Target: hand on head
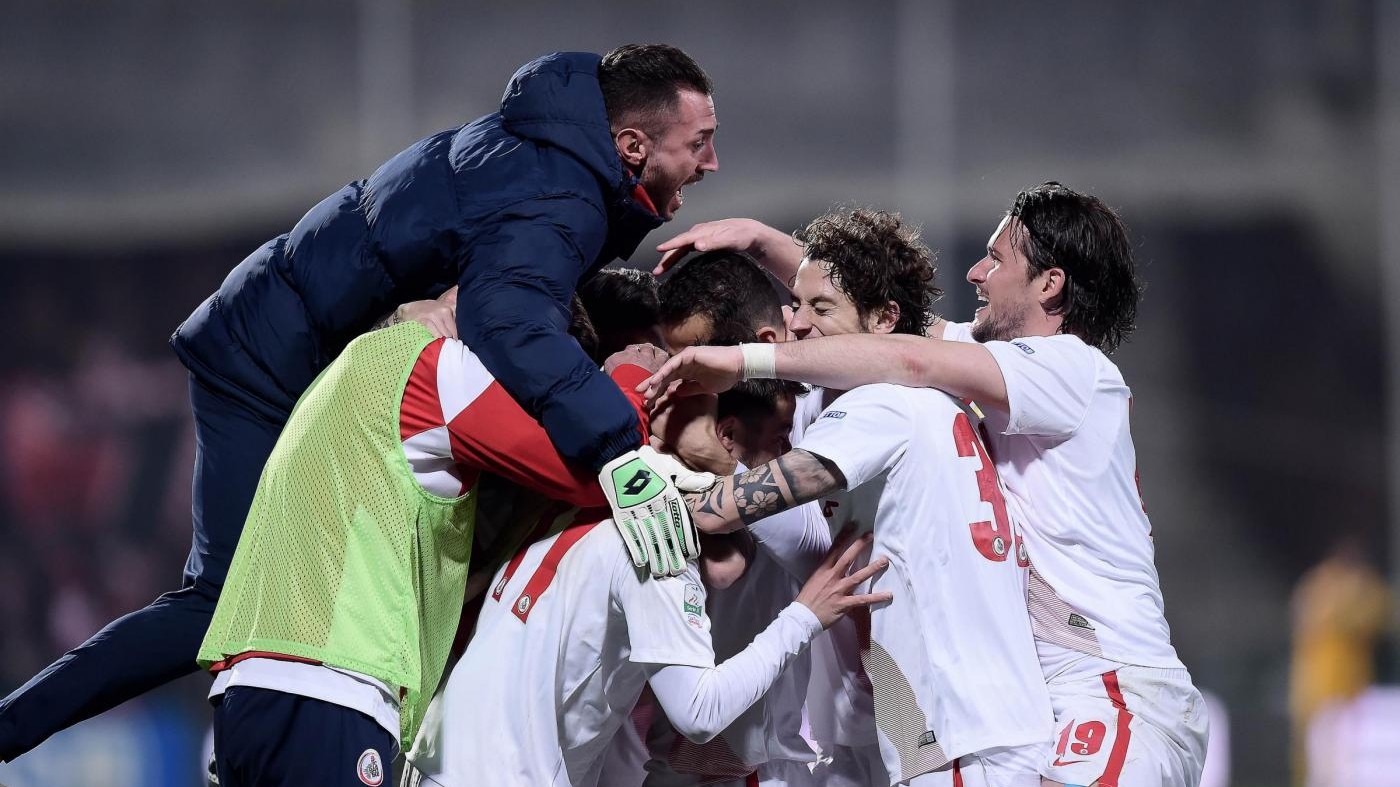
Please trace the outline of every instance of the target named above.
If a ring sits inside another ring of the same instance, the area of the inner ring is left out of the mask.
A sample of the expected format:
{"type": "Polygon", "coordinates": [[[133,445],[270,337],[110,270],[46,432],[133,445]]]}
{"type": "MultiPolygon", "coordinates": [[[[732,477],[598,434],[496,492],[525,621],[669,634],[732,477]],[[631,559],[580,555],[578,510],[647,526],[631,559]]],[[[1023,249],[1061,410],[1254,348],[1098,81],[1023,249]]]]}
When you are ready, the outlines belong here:
{"type": "Polygon", "coordinates": [[[760,261],[764,258],[763,243],[775,230],[755,220],[740,218],[732,218],[693,225],[689,230],[657,246],[657,251],[664,253],[652,273],[659,276],[692,251],[703,252],[719,249],[725,249],[743,252],[760,261]]]}
{"type": "Polygon", "coordinates": [[[731,388],[741,380],[743,371],[743,354],[738,346],[699,346],[686,348],[669,360],[649,378],[635,389],[645,394],[649,400],[658,398],[663,392],[672,396],[691,396],[701,394],[718,394],[731,388]],[[670,387],[678,381],[679,386],[670,387]]]}

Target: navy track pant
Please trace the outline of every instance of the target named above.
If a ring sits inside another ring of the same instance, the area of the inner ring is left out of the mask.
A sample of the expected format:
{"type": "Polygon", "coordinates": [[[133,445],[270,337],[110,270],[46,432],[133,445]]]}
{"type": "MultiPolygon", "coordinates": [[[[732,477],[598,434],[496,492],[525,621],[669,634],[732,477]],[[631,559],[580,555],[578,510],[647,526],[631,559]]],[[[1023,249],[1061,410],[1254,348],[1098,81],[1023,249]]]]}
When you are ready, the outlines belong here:
{"type": "Polygon", "coordinates": [[[397,739],[370,717],[351,709],[308,697],[253,687],[232,687],[215,700],[214,735],[215,765],[220,787],[302,787],[306,785],[355,787],[387,785],[391,780],[391,765],[398,752],[397,739]]]}
{"type": "Polygon", "coordinates": [[[59,731],[196,670],[195,656],[210,622],[263,468],[288,415],[251,402],[191,378],[190,391],[197,445],[193,481],[193,544],[180,589],[161,595],[148,606],[116,620],[58,660],[0,702],[0,760],[13,760],[59,731]]]}

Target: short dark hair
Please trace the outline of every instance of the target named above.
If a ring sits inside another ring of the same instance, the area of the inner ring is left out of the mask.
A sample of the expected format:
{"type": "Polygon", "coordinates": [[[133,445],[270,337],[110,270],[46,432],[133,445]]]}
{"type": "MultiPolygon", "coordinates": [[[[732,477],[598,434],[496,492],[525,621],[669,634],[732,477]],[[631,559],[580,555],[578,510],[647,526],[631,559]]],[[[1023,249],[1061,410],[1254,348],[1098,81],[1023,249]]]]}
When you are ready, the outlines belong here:
{"type": "Polygon", "coordinates": [[[807,258],[830,266],[828,273],[833,284],[853,301],[862,320],[891,301],[898,305],[900,314],[894,329],[895,333],[922,335],[933,318],[932,305],[941,292],[934,284],[935,270],[932,253],[920,240],[917,230],[903,226],[900,214],[870,209],[839,209],[817,218],[793,236],[804,245],[807,258]]]}
{"type": "Polygon", "coordinates": [[[600,357],[604,358],[637,341],[639,336],[655,333],[659,319],[658,288],[654,277],[648,272],[631,269],[603,269],[578,286],[578,294],[586,308],[596,331],[600,357]]]}
{"type": "Polygon", "coordinates": [[[776,415],[779,398],[785,396],[796,398],[807,393],[809,389],[803,384],[785,380],[756,378],[739,382],[732,388],[719,394],[716,415],[717,421],[732,416],[737,417],[747,428],[755,429],[762,419],[776,415]]]}
{"type": "Polygon", "coordinates": [[[588,357],[594,361],[600,363],[598,335],[590,318],[590,314],[579,296],[575,294],[571,300],[570,321],[567,331],[578,343],[588,357]]]}
{"type": "Polygon", "coordinates": [[[1050,314],[1062,315],[1062,332],[1074,335],[1105,353],[1112,353],[1134,329],[1140,291],[1128,229],[1119,216],[1099,198],[1081,193],[1052,180],[1019,193],[1008,212],[1019,227],[1012,239],[1028,261],[1028,273],[1033,278],[1051,267],[1065,271],[1065,286],[1056,301],[1050,305],[1050,314]]]}
{"type": "Polygon", "coordinates": [[[660,322],[664,325],[673,325],[697,315],[704,315],[711,324],[712,334],[710,343],[725,344],[756,341],[757,330],[765,326],[780,328],[783,324],[782,301],[766,273],[746,254],[724,249],[700,254],[676,266],[660,286],[660,322]]]}
{"type": "Polygon", "coordinates": [[[711,96],[713,88],[710,78],[690,56],[678,48],[663,44],[628,44],[616,48],[604,55],[599,68],[598,76],[608,117],[614,130],[633,125],[653,136],[664,130],[667,116],[674,114],[678,106],[680,89],[689,89],[711,96]]]}

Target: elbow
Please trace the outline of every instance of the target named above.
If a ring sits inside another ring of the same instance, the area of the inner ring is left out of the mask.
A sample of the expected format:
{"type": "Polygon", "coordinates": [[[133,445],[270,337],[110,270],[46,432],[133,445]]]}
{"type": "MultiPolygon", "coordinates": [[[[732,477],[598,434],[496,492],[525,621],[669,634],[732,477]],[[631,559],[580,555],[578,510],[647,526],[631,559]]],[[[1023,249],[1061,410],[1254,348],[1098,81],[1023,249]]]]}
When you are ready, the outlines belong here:
{"type": "Polygon", "coordinates": [[[692,742],[698,744],[705,744],[718,736],[722,728],[707,724],[704,720],[691,718],[684,720],[671,719],[672,724],[676,731],[692,742]]]}

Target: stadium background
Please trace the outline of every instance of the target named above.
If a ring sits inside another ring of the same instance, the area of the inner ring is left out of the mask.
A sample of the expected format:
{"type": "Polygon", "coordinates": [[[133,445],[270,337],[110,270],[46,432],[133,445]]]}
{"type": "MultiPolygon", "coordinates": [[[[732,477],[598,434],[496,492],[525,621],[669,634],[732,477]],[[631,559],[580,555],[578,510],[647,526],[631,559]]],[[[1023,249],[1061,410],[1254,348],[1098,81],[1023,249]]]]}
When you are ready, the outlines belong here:
{"type": "MultiPolygon", "coordinates": [[[[184,375],[164,342],[173,328],[252,248],[290,227],[306,208],[423,135],[494,110],[509,74],[527,59],[557,49],[603,50],[628,41],[667,41],[690,51],[715,79],[721,170],[690,190],[679,219],[651,236],[656,243],[700,220],[749,215],[789,230],[839,201],[900,209],[940,252],[945,315],[966,319],[973,299],[962,278],[1017,189],[1051,178],[1106,197],[1133,228],[1147,289],[1136,335],[1116,356],[1136,394],[1134,433],[1175,645],[1200,685],[1221,698],[1230,715],[1233,785],[1283,785],[1288,779],[1287,688],[1292,587],[1341,534],[1356,534],[1376,567],[1397,566],[1400,364],[1400,2],[1237,0],[1228,3],[714,2],[681,5],[410,2],[82,2],[75,0],[0,1],[0,579],[0,694],[7,692],[109,620],[176,586],[187,548],[191,434],[184,375]]],[[[207,679],[196,675],[60,737],[0,772],[5,784],[190,784],[197,773],[207,679]]],[[[1396,678],[1394,646],[1383,648],[1381,677],[1396,678]]],[[[632,263],[649,267],[657,256],[646,245],[632,263]]]]}

